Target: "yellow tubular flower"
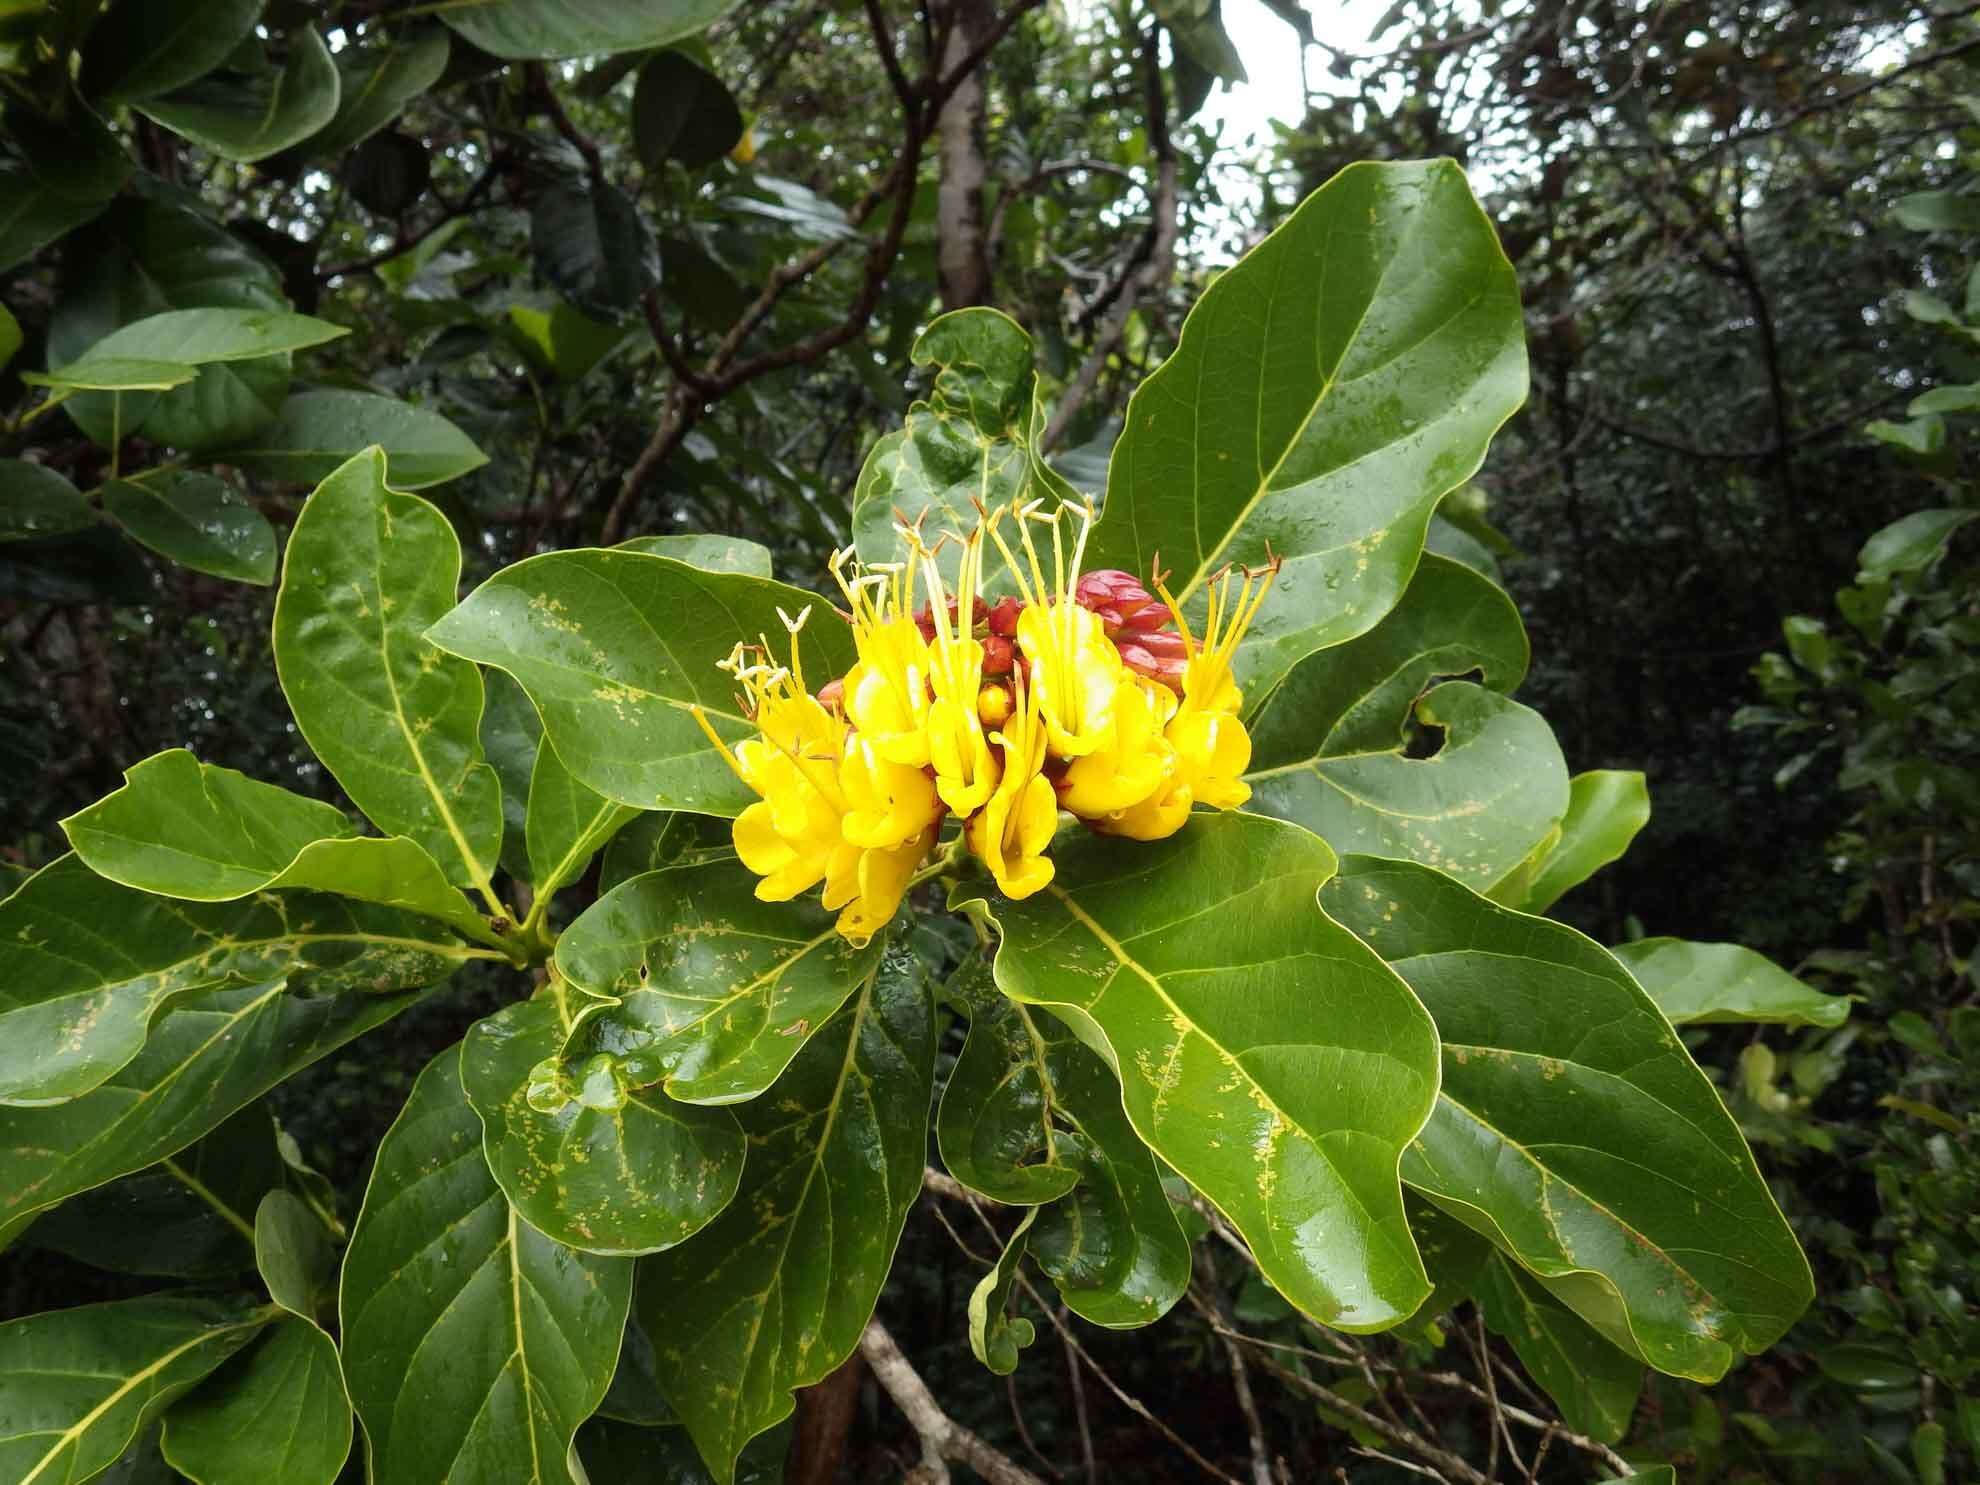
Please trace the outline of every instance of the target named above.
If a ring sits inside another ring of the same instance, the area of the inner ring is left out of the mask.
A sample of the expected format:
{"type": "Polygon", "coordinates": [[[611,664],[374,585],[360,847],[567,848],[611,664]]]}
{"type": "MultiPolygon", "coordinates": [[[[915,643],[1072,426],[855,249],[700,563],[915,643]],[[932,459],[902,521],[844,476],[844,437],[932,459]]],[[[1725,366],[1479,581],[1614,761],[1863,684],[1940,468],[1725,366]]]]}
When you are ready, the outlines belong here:
{"type": "Polygon", "coordinates": [[[1057,829],[1057,799],[1050,781],[1042,773],[1047,743],[1038,694],[1019,683],[1015,710],[993,738],[1003,751],[1003,774],[989,801],[964,827],[968,847],[984,862],[1006,897],[1022,899],[1042,889],[1054,876],[1054,864],[1044,854],[1057,829]]]}
{"type": "Polygon", "coordinates": [[[856,732],[849,739],[839,772],[840,786],[847,805],[841,826],[844,840],[863,849],[890,850],[922,834],[940,818],[941,806],[934,783],[923,769],[889,761],[881,755],[875,742],[856,732]]]}
{"type": "Polygon", "coordinates": [[[1184,670],[1182,709],[1240,714],[1243,706],[1242,694],[1232,676],[1231,659],[1275,579],[1279,567],[1276,559],[1260,572],[1231,567],[1209,583],[1204,637],[1199,645],[1173,596],[1158,583],[1158,593],[1168,607],[1189,654],[1184,670]]]}
{"type": "Polygon", "coordinates": [[[845,570],[852,548],[833,554],[830,568],[849,606],[858,661],[844,677],[844,706],[851,723],[890,762],[921,768],[929,763],[927,720],[930,703],[931,655],[913,616],[914,567],[894,564],[848,577],[845,570]]]}
{"type": "Polygon", "coordinates": [[[981,533],[973,533],[966,539],[957,578],[956,617],[951,619],[935,552],[922,546],[915,532],[903,531],[915,548],[922,571],[934,636],[931,648],[931,681],[934,698],[927,715],[928,752],[940,798],[959,818],[968,816],[989,800],[1000,773],[989,745],[978,709],[985,649],[972,635],[981,564],[981,533]]]}
{"type": "Polygon", "coordinates": [[[856,946],[863,946],[894,918],[915,871],[935,841],[938,829],[932,825],[925,833],[889,850],[861,850],[850,863],[839,863],[828,882],[823,904],[829,909],[843,907],[836,925],[838,933],[856,946]]]}
{"type": "Polygon", "coordinates": [[[1112,746],[1115,732],[1115,701],[1124,667],[1098,616],[1075,601],[1074,593],[1093,515],[1090,505],[1077,513],[1081,524],[1068,565],[1059,523],[1064,507],[1049,517],[1040,516],[1035,502],[1013,508],[1026,558],[1021,564],[997,527],[1003,511],[992,514],[988,526],[1026,603],[1016,623],[1017,644],[1031,665],[1030,686],[1037,698],[1051,752],[1062,758],[1077,758],[1112,746]],[[1051,526],[1054,564],[1049,585],[1029,529],[1034,521],[1051,526]]]}
{"type": "Polygon", "coordinates": [[[1176,771],[1176,750],[1163,735],[1163,727],[1177,706],[1174,696],[1166,688],[1123,670],[1115,705],[1117,721],[1114,746],[1077,758],[1066,771],[1058,792],[1062,806],[1083,819],[1095,820],[1118,813],[1171,788],[1176,771]]]}
{"type": "Polygon", "coordinates": [[[744,688],[744,706],[761,733],[730,750],[697,707],[693,712],[707,736],[742,781],[761,797],[734,821],[733,837],[740,859],[760,877],[755,895],[766,901],[788,900],[825,878],[835,855],[843,849],[842,821],[847,805],[838,781],[839,758],[846,736],[846,724],[815,700],[804,688],[798,638],[809,609],[793,620],[784,616],[791,639],[792,665],[788,668],[749,662],[741,644],[723,664],[744,688]]]}

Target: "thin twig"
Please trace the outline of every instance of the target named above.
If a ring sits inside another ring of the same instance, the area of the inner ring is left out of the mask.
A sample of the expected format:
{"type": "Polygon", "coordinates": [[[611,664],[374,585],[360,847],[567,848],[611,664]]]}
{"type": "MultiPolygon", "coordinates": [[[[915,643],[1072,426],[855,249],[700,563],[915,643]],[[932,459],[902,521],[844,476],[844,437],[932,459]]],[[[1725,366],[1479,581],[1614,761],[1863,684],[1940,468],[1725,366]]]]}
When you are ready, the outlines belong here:
{"type": "Polygon", "coordinates": [[[1273,1485],[1270,1456],[1243,1352],[1239,1344],[1224,1333],[1225,1313],[1217,1290],[1218,1278],[1210,1249],[1205,1245],[1195,1254],[1203,1264],[1209,1279],[1209,1294],[1200,1293],[1193,1283],[1186,1293],[1191,1304],[1210,1324],[1219,1337],[1231,1368],[1233,1391],[1246,1424],[1254,1485],[1273,1485]]]}
{"type": "Polygon", "coordinates": [[[1353,1418],[1364,1427],[1469,1485],[1492,1485],[1491,1479],[1458,1457],[1406,1427],[1361,1407],[1293,1370],[1261,1356],[1258,1363],[1293,1388],[1308,1394],[1332,1409],[1353,1418]]]}
{"type": "MultiPolygon", "coordinates": [[[[1083,1472],[1088,1485],[1098,1485],[1098,1472],[1096,1455],[1089,1422],[1087,1402],[1079,1361],[1070,1344],[1069,1327],[1062,1323],[1059,1328],[1073,1396],[1076,1423],[1080,1443],[1083,1472]]],[[[1067,1308],[1062,1304],[1059,1309],[1060,1322],[1066,1321],[1067,1308]]]]}
{"type": "Polygon", "coordinates": [[[923,1468],[929,1481],[948,1481],[947,1460],[963,1461],[993,1485],[1045,1485],[1044,1481],[947,1416],[882,1324],[876,1319],[869,1321],[861,1337],[860,1350],[879,1383],[914,1428],[923,1448],[923,1468]]]}

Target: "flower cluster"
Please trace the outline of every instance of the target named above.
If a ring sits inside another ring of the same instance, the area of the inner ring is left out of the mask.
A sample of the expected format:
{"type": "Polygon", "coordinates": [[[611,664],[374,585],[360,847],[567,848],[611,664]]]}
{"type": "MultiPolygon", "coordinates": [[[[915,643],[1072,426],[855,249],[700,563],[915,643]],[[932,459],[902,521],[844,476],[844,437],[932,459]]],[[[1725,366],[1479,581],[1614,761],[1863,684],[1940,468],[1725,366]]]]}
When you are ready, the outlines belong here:
{"type": "Polygon", "coordinates": [[[758,733],[730,750],[702,717],[703,729],[758,798],[734,822],[734,844],[764,900],[787,900],[822,882],[842,936],[863,943],[891,919],[949,815],[960,823],[960,840],[1013,899],[1037,893],[1055,874],[1048,852],[1064,810],[1100,833],[1154,841],[1180,829],[1194,805],[1234,809],[1250,796],[1242,777],[1251,755],[1231,659],[1277,571],[1228,569],[1211,583],[1200,640],[1158,576],[1154,595],[1125,571],[1080,572],[1093,511],[1062,506],[1048,515],[1034,502],[991,511],[975,531],[926,544],[918,528],[901,526],[907,560],[861,567],[847,550],[833,556],[832,572],[845,599],[859,659],[846,674],[810,691],[798,649],[808,610],[784,621],[790,637],[789,665],[772,664],[767,647],[739,647],[726,662],[758,733]],[[991,605],[980,600],[986,544],[994,546],[1017,592],[991,605]],[[952,539],[961,545],[953,581],[945,580],[937,556],[952,539]],[[1049,530],[1049,570],[1033,532],[1049,530]]]}

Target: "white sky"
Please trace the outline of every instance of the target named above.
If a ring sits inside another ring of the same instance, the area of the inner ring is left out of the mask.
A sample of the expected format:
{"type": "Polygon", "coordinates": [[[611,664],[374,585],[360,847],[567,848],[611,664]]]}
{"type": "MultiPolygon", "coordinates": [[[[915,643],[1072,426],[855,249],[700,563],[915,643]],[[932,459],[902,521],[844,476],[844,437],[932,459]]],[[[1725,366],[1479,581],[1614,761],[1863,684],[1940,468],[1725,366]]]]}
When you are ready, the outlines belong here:
{"type": "MultiPolygon", "coordinates": [[[[1244,64],[1249,80],[1229,91],[1220,85],[1203,109],[1204,119],[1222,121],[1221,141],[1228,148],[1242,148],[1249,136],[1268,137],[1271,121],[1297,126],[1303,114],[1298,41],[1292,29],[1257,0],[1222,0],[1223,23],[1244,64]]],[[[1305,0],[1317,35],[1329,44],[1349,52],[1362,53],[1377,50],[1368,43],[1368,34],[1389,6],[1389,0],[1305,0]]],[[[1337,84],[1327,71],[1327,54],[1316,47],[1308,57],[1308,77],[1317,91],[1337,84]]]]}

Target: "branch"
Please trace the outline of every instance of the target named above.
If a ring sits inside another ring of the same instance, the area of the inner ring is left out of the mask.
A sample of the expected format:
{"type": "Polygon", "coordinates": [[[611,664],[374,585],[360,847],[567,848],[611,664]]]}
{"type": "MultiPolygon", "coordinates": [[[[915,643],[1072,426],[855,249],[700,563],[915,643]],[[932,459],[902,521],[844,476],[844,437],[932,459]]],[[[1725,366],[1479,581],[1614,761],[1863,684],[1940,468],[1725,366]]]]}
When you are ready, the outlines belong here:
{"type": "Polygon", "coordinates": [[[878,1382],[903,1413],[921,1441],[923,1457],[922,1477],[929,1482],[948,1482],[947,1460],[956,1460],[966,1464],[993,1485],[1046,1485],[1041,1479],[947,1416],[882,1324],[876,1318],[868,1323],[860,1341],[860,1351],[878,1382]]]}
{"type": "Polygon", "coordinates": [[[1259,1365],[1297,1390],[1305,1392],[1328,1407],[1353,1418],[1364,1427],[1399,1447],[1404,1448],[1468,1485],[1493,1485],[1492,1481],[1458,1456],[1434,1444],[1406,1427],[1367,1410],[1304,1376],[1261,1355],[1259,1365]]]}
{"type": "Polygon", "coordinates": [[[327,283],[338,277],[368,271],[409,251],[448,223],[479,208],[480,200],[497,179],[498,165],[491,164],[482,172],[458,201],[450,205],[424,227],[410,236],[396,236],[392,246],[363,258],[318,271],[316,277],[319,283],[327,283]]]}
{"type": "MultiPolygon", "coordinates": [[[[1225,1330],[1222,1306],[1212,1298],[1199,1294],[1195,1285],[1191,1285],[1187,1293],[1190,1303],[1220,1337],[1232,1370],[1233,1391],[1246,1424],[1250,1450],[1254,1485],[1273,1485],[1270,1453],[1241,1347],[1225,1330]]],[[[1214,1263],[1207,1245],[1201,1253],[1213,1285],[1217,1282],[1214,1263]]]]}
{"type": "Polygon", "coordinates": [[[595,142],[578,130],[568,115],[550,82],[543,63],[534,62],[527,65],[525,74],[530,93],[542,104],[558,133],[580,153],[594,182],[602,181],[604,174],[602,158],[595,142]]]}

